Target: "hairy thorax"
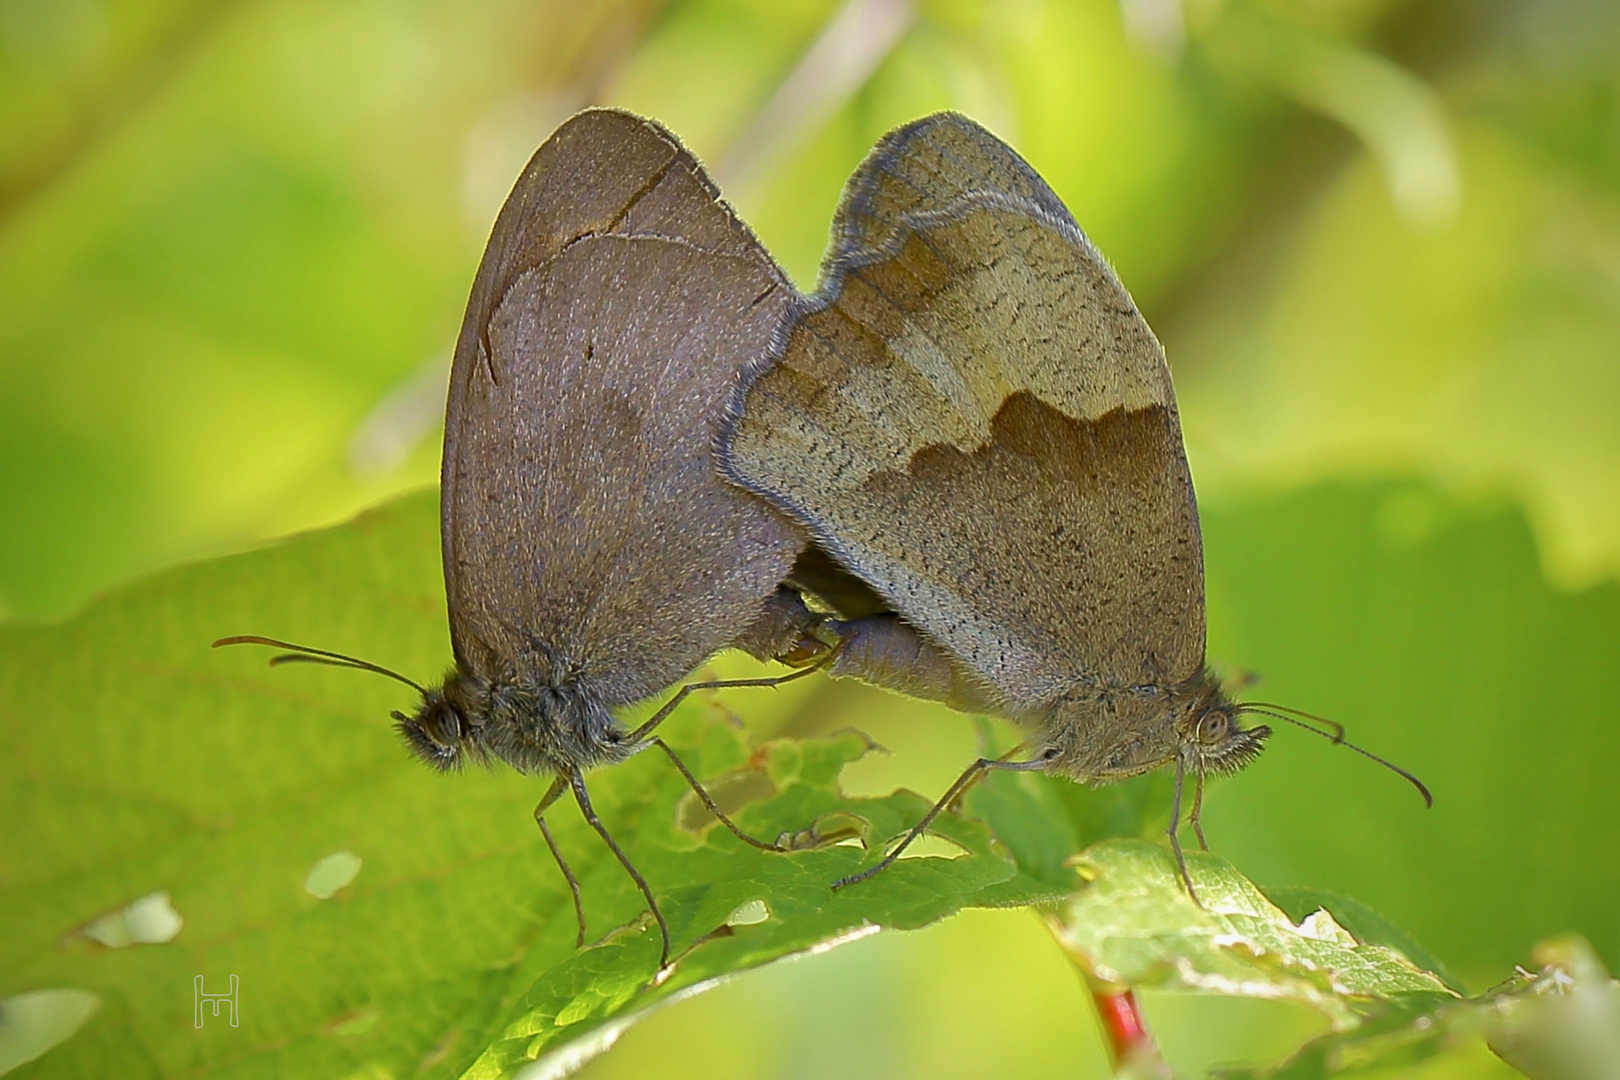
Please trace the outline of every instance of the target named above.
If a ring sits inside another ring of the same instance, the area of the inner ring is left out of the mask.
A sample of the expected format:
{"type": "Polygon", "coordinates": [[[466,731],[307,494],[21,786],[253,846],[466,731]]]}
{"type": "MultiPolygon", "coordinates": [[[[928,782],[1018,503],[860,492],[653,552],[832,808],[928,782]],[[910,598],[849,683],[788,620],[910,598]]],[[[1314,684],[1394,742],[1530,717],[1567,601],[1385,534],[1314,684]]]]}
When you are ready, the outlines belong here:
{"type": "Polygon", "coordinates": [[[1242,732],[1234,722],[1235,710],[1214,674],[1204,668],[1190,678],[1177,683],[1125,685],[1094,684],[1074,687],[1033,723],[1041,743],[1037,752],[1049,760],[1048,771],[1087,783],[1108,783],[1139,775],[1178,760],[1192,772],[1226,772],[1242,766],[1257,752],[1262,728],[1242,732]]]}
{"type": "Polygon", "coordinates": [[[518,676],[487,679],[460,669],[449,672],[441,688],[429,691],[415,717],[403,720],[400,728],[413,749],[429,763],[444,769],[458,767],[467,756],[483,762],[496,757],[521,772],[564,774],[624,760],[633,752],[625,733],[597,694],[583,681],[575,679],[540,680],[518,676]]]}

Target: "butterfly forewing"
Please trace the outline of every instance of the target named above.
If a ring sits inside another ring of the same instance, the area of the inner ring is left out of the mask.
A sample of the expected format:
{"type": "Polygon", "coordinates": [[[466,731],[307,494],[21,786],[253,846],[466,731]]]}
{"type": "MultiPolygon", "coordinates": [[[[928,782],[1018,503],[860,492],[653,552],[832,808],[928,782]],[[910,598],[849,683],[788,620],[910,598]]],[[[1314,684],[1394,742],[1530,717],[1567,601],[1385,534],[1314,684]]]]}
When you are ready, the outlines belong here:
{"type": "Polygon", "coordinates": [[[779,323],[792,290],[763,249],[718,198],[699,166],[664,129],[626,114],[604,110],[581,113],[536,153],[501,215],[474,286],[452,373],[443,474],[443,542],[454,646],[461,663],[487,676],[528,665],[582,679],[608,705],[641,699],[674,682],[738,634],[787,572],[802,543],[800,532],[757,499],[721,481],[714,469],[711,446],[729,394],[779,323]]]}

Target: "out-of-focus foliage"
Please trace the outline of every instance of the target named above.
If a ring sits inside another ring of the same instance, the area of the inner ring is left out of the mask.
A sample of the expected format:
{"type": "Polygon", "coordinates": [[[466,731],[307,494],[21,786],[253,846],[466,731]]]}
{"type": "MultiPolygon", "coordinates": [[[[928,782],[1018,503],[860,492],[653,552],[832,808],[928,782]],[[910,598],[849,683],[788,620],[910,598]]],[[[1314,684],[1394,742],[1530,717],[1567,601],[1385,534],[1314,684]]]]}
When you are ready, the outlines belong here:
{"type": "Polygon", "coordinates": [[[1279,1067],[1217,1069],[1219,1080],[1323,1080],[1328,1077],[1375,1076],[1425,1074],[1428,1066],[1489,1047],[1532,1080],[1606,1080],[1620,1070],[1620,984],[1610,978],[1583,940],[1566,937],[1537,946],[1538,972],[1521,971],[1474,999],[1438,1003],[1418,997],[1398,996],[1357,1003],[1368,1016],[1358,1027],[1313,1039],[1279,1067]]]}
{"type": "Polygon", "coordinates": [[[1620,590],[1612,582],[1575,595],[1553,590],[1539,577],[1534,546],[1519,514],[1498,503],[1451,499],[1422,486],[1380,485],[1318,489],[1260,508],[1207,510],[1205,517],[1212,598],[1212,657],[1251,666],[1264,680],[1250,694],[1324,713],[1346,723],[1352,740],[1415,771],[1437,794],[1428,813],[1400,779],[1303,732],[1286,728],[1275,735],[1263,761],[1217,791],[1208,830],[1225,856],[1262,884],[1308,886],[1355,896],[1406,927],[1476,990],[1498,979],[1538,940],[1578,928],[1608,957],[1616,956],[1620,869],[1595,853],[1620,847],[1620,816],[1613,812],[1614,761],[1620,760],[1620,740],[1607,703],[1620,693],[1620,669],[1608,661],[1620,636],[1620,590]]]}
{"type": "MultiPolygon", "coordinates": [[[[803,285],[810,284],[842,181],[884,129],[936,107],[965,109],[1024,151],[1115,264],[1169,349],[1207,528],[1212,659],[1264,675],[1258,694],[1345,720],[1354,740],[1419,772],[1439,797],[1427,815],[1395,777],[1290,729],[1247,774],[1212,791],[1206,819],[1216,849],[1262,886],[1350,895],[1427,947],[1470,993],[1499,978],[1538,941],[1570,928],[1586,934],[1610,969],[1620,960],[1613,779],[1620,499],[1620,7],[1607,0],[685,0],[314,3],[308,0],[3,0],[0,9],[0,434],[0,614],[55,617],[150,567],[339,519],[397,489],[432,482],[446,357],[489,222],[521,164],[559,119],[586,102],[618,104],[660,117],[709,162],[740,210],[803,285]],[[1394,471],[1415,484],[1364,482],[1394,471]]],[[[910,937],[880,937],[730,985],[653,1017],[592,1071],[666,1075],[1042,1075],[1104,1066],[1051,962],[1028,915],[979,913],[910,937]]],[[[844,770],[853,794],[941,790],[975,751],[972,724],[942,711],[819,679],[783,689],[778,707],[727,697],[760,737],[862,726],[895,750],[844,770]]],[[[1220,1060],[1280,1060],[1319,1022],[1287,1007],[1143,994],[1169,1062],[1189,1076],[1220,1060]]],[[[286,629],[315,635],[376,622],[324,597],[286,629]]],[[[1463,1055],[1431,1062],[1422,1076],[1504,1076],[1495,1058],[1463,1055]]],[[[969,800],[1022,791],[1049,804],[1066,790],[1027,777],[969,800]]],[[[27,758],[4,795],[15,814],[34,806],[27,758]]],[[[0,707],[7,738],[35,723],[9,690],[0,707]]],[[[153,686],[104,688],[97,717],[153,686]]],[[[87,790],[76,814],[98,822],[105,791],[87,790]]],[[[1025,833],[1056,851],[1085,837],[1025,833]]],[[[432,649],[391,659],[442,662],[432,649]]]]}
{"type": "Polygon", "coordinates": [[[1575,1080],[1586,1077],[1605,1077],[1620,1073],[1620,980],[1614,980],[1583,939],[1566,936],[1538,945],[1534,957],[1543,970],[1528,988],[1532,992],[1518,995],[1493,1015],[1488,1038],[1494,1050],[1536,1080],[1575,1080]]]}

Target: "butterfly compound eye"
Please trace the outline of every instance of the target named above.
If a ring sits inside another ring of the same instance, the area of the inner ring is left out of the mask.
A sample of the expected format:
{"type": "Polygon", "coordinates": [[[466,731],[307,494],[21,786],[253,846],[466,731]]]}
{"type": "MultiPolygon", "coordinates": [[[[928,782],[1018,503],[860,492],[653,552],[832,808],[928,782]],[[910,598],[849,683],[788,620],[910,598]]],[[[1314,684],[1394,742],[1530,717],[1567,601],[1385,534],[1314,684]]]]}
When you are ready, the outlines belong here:
{"type": "Polygon", "coordinates": [[[414,753],[427,764],[444,772],[460,767],[467,728],[459,710],[434,693],[427,696],[414,718],[394,713],[399,732],[414,753]]]}
{"type": "Polygon", "coordinates": [[[1198,728],[1198,740],[1207,746],[1217,746],[1224,742],[1231,736],[1233,728],[1231,717],[1223,711],[1213,709],[1202,716],[1198,728]]]}

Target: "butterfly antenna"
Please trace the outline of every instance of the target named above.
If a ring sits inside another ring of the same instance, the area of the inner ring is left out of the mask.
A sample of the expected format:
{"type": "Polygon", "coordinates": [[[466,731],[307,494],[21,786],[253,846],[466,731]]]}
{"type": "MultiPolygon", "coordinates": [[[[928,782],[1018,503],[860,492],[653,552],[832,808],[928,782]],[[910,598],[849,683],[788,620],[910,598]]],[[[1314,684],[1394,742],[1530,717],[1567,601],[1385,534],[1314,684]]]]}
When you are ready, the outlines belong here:
{"type": "Polygon", "coordinates": [[[1356,752],[1404,778],[1414,786],[1431,809],[1433,804],[1432,794],[1425,784],[1412,773],[1373,753],[1344,739],[1342,726],[1335,722],[1291,709],[1284,713],[1268,703],[1242,703],[1237,710],[1241,713],[1253,712],[1287,722],[1328,739],[1334,743],[1356,752]],[[1316,724],[1328,725],[1329,730],[1325,730],[1316,724]],[[1288,713],[1298,713],[1297,717],[1288,713]]]}
{"type": "Polygon", "coordinates": [[[1342,743],[1344,739],[1344,729],[1342,725],[1328,718],[1305,712],[1289,706],[1261,701],[1240,703],[1240,709],[1246,711],[1274,710],[1267,714],[1275,717],[1277,713],[1284,713],[1293,718],[1296,725],[1303,721],[1322,726],[1325,730],[1317,732],[1337,743],[1342,743]]]}
{"type": "Polygon", "coordinates": [[[376,664],[347,655],[255,635],[243,635],[220,638],[212,643],[212,647],[248,644],[266,646],[290,651],[274,657],[270,660],[271,666],[295,662],[317,663],[333,666],[354,668],[386,676],[402,683],[426,696],[427,690],[415,681],[399,673],[376,664]]]}

